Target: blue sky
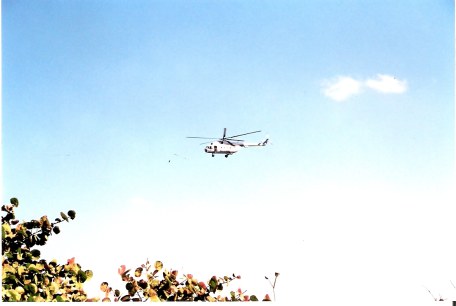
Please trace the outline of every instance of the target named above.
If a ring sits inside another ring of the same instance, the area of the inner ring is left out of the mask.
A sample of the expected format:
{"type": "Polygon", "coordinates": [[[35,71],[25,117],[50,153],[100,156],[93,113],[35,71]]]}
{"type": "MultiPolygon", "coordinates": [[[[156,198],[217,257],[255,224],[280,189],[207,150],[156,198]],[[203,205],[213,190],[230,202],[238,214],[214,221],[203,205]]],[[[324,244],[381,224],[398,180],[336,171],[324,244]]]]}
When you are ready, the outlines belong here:
{"type": "Polygon", "coordinates": [[[156,259],[190,273],[244,274],[243,284],[259,295],[269,290],[263,275],[281,272],[281,300],[292,297],[289,288],[298,280],[310,286],[304,299],[318,303],[318,297],[350,299],[355,295],[370,297],[382,290],[384,301],[405,297],[423,301],[431,298],[422,286],[433,286],[445,293],[456,270],[449,254],[447,261],[428,249],[428,245],[443,245],[445,253],[454,255],[449,210],[454,182],[454,4],[449,1],[16,1],[2,1],[2,200],[17,196],[22,203],[17,218],[28,219],[74,209],[78,218],[49,243],[48,257],[73,258],[111,282],[120,264],[140,265],[145,258],[156,259]],[[185,136],[220,137],[225,127],[230,135],[259,130],[263,132],[245,137],[253,142],[270,137],[271,145],[246,149],[228,158],[205,154],[199,140],[189,139],[185,136]],[[386,290],[379,274],[401,271],[405,261],[409,263],[386,290]],[[403,241],[410,241],[410,247],[403,251],[403,241]],[[354,269],[346,280],[348,266],[354,269]],[[218,261],[209,250],[217,250],[218,261]],[[366,267],[374,271],[365,276],[366,267]]]}

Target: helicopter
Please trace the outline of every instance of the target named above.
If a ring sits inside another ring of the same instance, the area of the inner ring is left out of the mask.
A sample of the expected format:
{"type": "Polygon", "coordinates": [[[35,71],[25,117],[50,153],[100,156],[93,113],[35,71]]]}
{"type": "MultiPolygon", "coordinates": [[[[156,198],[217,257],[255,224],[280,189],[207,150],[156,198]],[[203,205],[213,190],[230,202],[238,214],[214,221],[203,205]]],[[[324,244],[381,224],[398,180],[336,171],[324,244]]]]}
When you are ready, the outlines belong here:
{"type": "Polygon", "coordinates": [[[223,134],[222,138],[218,138],[200,137],[190,136],[186,138],[209,139],[215,139],[210,144],[205,147],[204,152],[211,154],[213,158],[217,154],[224,154],[226,158],[231,155],[237,152],[242,148],[253,147],[264,146],[268,143],[268,139],[265,140],[258,143],[248,143],[240,139],[235,139],[238,137],[255,133],[262,132],[260,131],[255,131],[241,134],[227,137],[226,134],[226,128],[224,128],[223,134]]]}

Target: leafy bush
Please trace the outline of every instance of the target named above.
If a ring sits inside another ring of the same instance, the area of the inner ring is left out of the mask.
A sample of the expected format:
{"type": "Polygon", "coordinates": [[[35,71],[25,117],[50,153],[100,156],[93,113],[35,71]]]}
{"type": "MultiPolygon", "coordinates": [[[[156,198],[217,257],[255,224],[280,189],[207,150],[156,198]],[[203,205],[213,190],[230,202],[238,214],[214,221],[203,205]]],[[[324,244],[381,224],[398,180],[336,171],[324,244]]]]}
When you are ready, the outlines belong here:
{"type": "MultiPolygon", "coordinates": [[[[147,259],[147,262],[134,270],[128,269],[123,265],[117,270],[120,276],[125,285],[126,293],[122,294],[120,290],[113,290],[106,281],[101,284],[100,288],[105,294],[103,301],[111,302],[112,301],[200,301],[259,301],[255,295],[247,295],[240,289],[230,292],[230,296],[225,297],[220,294],[223,289],[232,281],[241,277],[234,274],[231,276],[218,277],[214,276],[206,282],[199,281],[191,274],[184,275],[179,278],[177,270],[163,270],[163,265],[161,261],[157,261],[152,265],[147,259]]],[[[269,295],[266,295],[263,301],[270,301],[269,295]]]]}
{"type": "Polygon", "coordinates": [[[82,269],[80,265],[75,262],[73,258],[68,260],[66,264],[58,264],[55,259],[49,262],[40,258],[40,251],[33,247],[45,245],[51,235],[60,233],[59,223],[75,219],[76,214],[72,209],[66,213],[60,213],[60,217],[51,222],[46,215],[37,220],[26,222],[20,222],[15,219],[14,209],[19,206],[19,202],[16,198],[12,198],[9,205],[3,205],[1,209],[7,214],[2,217],[2,301],[30,301],[34,302],[47,301],[86,301],[87,297],[83,289],[83,284],[93,276],[92,271],[82,269]]]}

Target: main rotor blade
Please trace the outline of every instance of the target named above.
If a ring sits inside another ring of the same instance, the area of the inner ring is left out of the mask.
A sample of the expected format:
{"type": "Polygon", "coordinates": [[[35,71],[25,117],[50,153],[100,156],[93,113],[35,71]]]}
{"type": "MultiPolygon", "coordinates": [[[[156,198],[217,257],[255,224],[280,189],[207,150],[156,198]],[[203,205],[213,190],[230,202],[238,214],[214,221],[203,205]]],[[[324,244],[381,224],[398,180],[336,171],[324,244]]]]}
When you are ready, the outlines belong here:
{"type": "Polygon", "coordinates": [[[240,139],[226,138],[224,139],[227,140],[239,142],[243,142],[245,140],[240,139]]]}
{"type": "Polygon", "coordinates": [[[233,136],[227,137],[225,138],[233,138],[245,135],[256,133],[261,132],[260,130],[258,131],[257,131],[246,133],[233,136]]]}
{"type": "Polygon", "coordinates": [[[207,137],[185,137],[188,138],[205,139],[219,139],[216,137],[209,137],[211,138],[207,137]]]}
{"type": "Polygon", "coordinates": [[[225,139],[226,133],[226,128],[224,128],[223,136],[222,139],[225,139]]]}

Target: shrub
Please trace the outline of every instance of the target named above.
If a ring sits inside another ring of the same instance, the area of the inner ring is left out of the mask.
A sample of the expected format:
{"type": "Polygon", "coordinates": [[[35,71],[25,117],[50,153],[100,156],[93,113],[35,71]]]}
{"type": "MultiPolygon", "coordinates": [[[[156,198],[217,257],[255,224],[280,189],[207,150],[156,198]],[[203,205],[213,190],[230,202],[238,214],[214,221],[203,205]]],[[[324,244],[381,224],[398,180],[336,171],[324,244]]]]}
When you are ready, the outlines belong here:
{"type": "MultiPolygon", "coordinates": [[[[236,291],[231,291],[228,297],[221,295],[221,292],[231,281],[242,278],[234,274],[231,276],[218,277],[214,276],[206,282],[197,280],[192,274],[181,275],[179,278],[177,270],[171,270],[163,269],[163,263],[157,260],[153,265],[147,259],[147,262],[134,270],[128,269],[123,265],[117,270],[120,276],[125,285],[126,292],[122,294],[120,290],[114,290],[109,286],[108,282],[103,282],[99,288],[106,294],[103,300],[108,302],[115,301],[209,301],[213,302],[218,301],[259,301],[255,295],[247,295],[240,288],[236,291]]],[[[267,294],[263,300],[264,301],[270,300],[267,294]]]]}
{"type": "Polygon", "coordinates": [[[51,235],[59,235],[60,229],[58,225],[64,221],[68,222],[76,217],[75,211],[71,210],[66,213],[61,212],[60,217],[51,222],[46,215],[37,220],[33,220],[26,222],[20,222],[15,219],[14,209],[19,206],[19,202],[16,198],[12,198],[9,205],[2,205],[2,212],[7,213],[2,218],[2,301],[30,301],[34,302],[47,301],[84,301],[88,300],[82,285],[94,275],[91,270],[83,270],[74,258],[69,259],[66,264],[59,264],[55,259],[49,262],[40,258],[41,252],[35,247],[45,245],[51,235]]]}

